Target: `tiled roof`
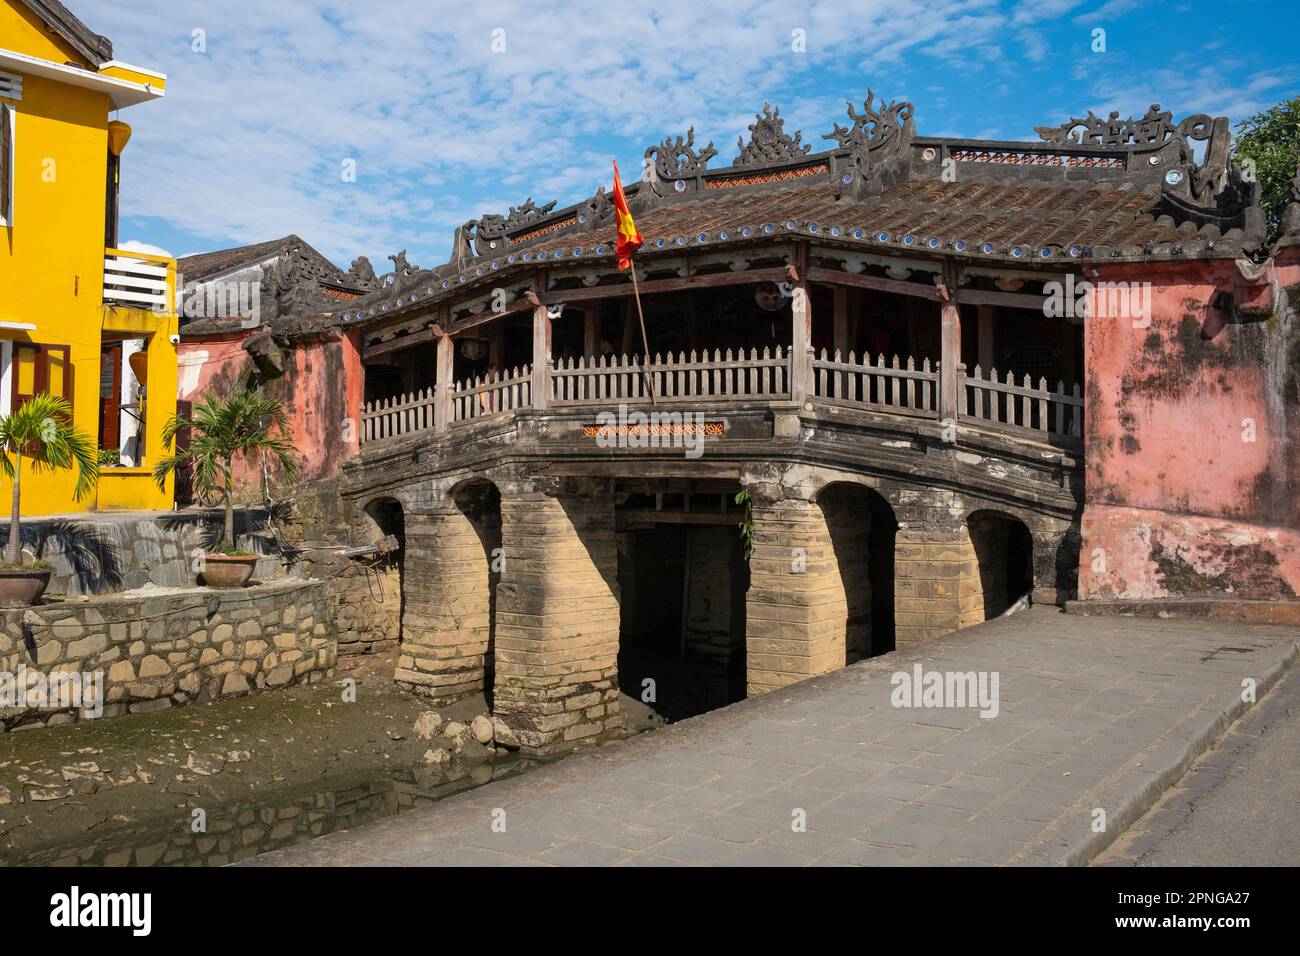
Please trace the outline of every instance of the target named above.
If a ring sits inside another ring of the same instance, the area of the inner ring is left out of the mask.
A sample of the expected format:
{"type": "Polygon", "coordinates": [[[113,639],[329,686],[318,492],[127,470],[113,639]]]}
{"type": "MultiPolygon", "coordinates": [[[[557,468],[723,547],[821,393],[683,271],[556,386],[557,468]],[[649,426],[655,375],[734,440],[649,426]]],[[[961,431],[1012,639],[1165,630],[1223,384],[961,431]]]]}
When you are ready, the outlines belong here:
{"type": "Polygon", "coordinates": [[[276,256],[287,247],[296,244],[307,245],[298,237],[292,234],[279,239],[227,249],[187,256],[178,260],[177,269],[187,282],[201,282],[208,278],[258,264],[276,256]]]}
{"type": "MultiPolygon", "coordinates": [[[[1194,254],[1220,238],[1217,229],[1184,221],[1182,225],[1159,213],[1160,193],[1158,187],[1137,188],[1131,183],[986,181],[948,182],[921,180],[904,182],[875,197],[856,203],[836,201],[823,178],[785,186],[763,193],[718,192],[672,206],[653,209],[637,217],[637,225],[646,241],[643,253],[654,253],[656,239],[666,239],[665,249],[716,243],[725,229],[734,240],[745,225],[759,231],[765,223],[784,233],[792,219],[796,230],[807,235],[810,224],[818,227],[816,234],[829,239],[831,227],[839,227],[843,237],[860,228],[866,240],[878,244],[881,234],[888,234],[887,244],[903,247],[908,236],[919,251],[927,240],[937,239],[943,252],[953,252],[949,243],[963,241],[974,255],[987,242],[999,256],[1019,246],[1026,258],[1046,248],[1050,258],[1071,253],[1098,259],[1120,249],[1122,255],[1142,255],[1147,246],[1180,245],[1185,253],[1194,254]]],[[[587,257],[603,242],[612,255],[613,224],[605,228],[558,237],[526,247],[536,260],[538,253],[569,252],[580,245],[587,257]]]]}
{"type": "Polygon", "coordinates": [[[113,58],[112,43],[105,37],[95,33],[58,0],[22,0],[26,5],[46,24],[98,68],[113,58]]]}

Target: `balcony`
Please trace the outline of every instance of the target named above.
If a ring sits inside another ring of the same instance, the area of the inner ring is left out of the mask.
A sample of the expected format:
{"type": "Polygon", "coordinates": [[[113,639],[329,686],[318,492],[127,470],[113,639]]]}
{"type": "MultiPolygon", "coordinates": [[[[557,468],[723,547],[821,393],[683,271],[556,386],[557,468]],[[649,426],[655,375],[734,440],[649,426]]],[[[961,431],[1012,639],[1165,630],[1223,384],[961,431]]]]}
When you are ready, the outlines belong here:
{"type": "Polygon", "coordinates": [[[169,314],[173,307],[176,263],[174,259],[148,254],[106,248],[104,262],[104,282],[103,299],[106,304],[154,312],[158,314],[169,314]]]}
{"type": "Polygon", "coordinates": [[[524,365],[489,379],[471,379],[365,404],[361,414],[363,446],[423,433],[434,439],[474,421],[506,416],[521,408],[563,409],[626,404],[649,407],[653,393],[656,405],[680,409],[687,404],[717,411],[758,403],[796,402],[814,408],[858,410],[940,422],[942,407],[955,408],[957,424],[1074,451],[1081,449],[1083,400],[1079,386],[1022,377],[958,365],[951,403],[944,401],[941,364],[923,360],[820,353],[779,348],[771,350],[693,352],[654,356],[647,365],[638,355],[549,361],[537,369],[524,365]]]}

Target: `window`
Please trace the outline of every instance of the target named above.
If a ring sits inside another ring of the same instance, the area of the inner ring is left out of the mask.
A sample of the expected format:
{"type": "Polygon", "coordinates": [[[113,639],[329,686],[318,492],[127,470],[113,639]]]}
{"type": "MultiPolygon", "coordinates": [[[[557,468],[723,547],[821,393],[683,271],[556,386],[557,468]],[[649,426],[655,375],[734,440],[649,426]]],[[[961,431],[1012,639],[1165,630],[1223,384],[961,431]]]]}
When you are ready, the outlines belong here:
{"type": "Polygon", "coordinates": [[[12,226],[13,218],[14,142],[14,112],[12,107],[0,102],[0,226],[12,226]]]}
{"type": "Polygon", "coordinates": [[[44,392],[64,397],[71,403],[73,394],[72,381],[73,377],[68,346],[57,346],[15,342],[13,346],[11,399],[9,412],[11,413],[36,394],[44,392]]]}

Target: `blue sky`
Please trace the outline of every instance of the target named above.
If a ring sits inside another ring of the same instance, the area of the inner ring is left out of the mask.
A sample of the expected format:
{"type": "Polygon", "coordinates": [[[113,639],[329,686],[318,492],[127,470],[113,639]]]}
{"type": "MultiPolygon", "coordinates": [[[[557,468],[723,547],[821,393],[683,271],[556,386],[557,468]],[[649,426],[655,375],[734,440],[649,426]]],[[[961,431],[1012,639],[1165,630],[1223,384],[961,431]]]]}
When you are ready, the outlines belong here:
{"type": "Polygon", "coordinates": [[[424,2],[260,0],[67,0],[76,15],[113,41],[117,58],[168,73],[167,97],[122,112],[135,131],[124,161],[122,237],[184,255],[297,233],[341,265],[364,253],[382,273],[389,253],[406,247],[410,261],[426,268],[447,261],[456,225],[532,198],[565,204],[587,197],[609,178],[611,157],[634,176],[646,146],[694,126],[698,145],[713,139],[723,166],[736,155],[736,142],[765,100],[781,106],[788,133],[799,129],[817,151],[851,99],[859,108],[870,86],[879,97],[912,101],[920,134],[1033,139],[1033,127],[1096,111],[1140,114],[1155,101],[1179,117],[1198,111],[1238,119],[1300,91],[1300,67],[1292,47],[1299,18],[1294,0],[1167,3],[1150,0],[811,0],[664,0],[636,6],[609,2],[424,2]],[[355,182],[343,181],[344,160],[355,160],[355,182]],[[1104,53],[1092,50],[1097,29],[1104,30],[1104,53]]]}

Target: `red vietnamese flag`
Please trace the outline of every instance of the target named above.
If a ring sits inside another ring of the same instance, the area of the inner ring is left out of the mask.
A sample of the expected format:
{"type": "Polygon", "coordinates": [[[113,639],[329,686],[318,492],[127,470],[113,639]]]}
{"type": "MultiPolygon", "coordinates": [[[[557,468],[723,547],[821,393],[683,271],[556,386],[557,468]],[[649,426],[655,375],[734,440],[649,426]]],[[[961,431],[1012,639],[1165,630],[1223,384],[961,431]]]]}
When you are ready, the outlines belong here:
{"type": "Polygon", "coordinates": [[[643,242],[630,212],[619,174],[616,161],[614,164],[613,200],[617,227],[616,252],[619,269],[628,269],[632,266],[631,256],[639,249],[643,242]]]}

